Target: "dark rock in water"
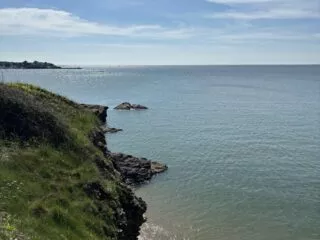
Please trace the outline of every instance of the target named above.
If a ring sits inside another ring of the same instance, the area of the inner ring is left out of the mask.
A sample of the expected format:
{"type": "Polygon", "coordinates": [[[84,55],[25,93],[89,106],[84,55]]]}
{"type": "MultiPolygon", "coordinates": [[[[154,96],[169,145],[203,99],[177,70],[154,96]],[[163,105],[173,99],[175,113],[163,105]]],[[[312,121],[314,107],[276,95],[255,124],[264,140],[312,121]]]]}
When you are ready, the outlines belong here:
{"type": "Polygon", "coordinates": [[[122,110],[130,110],[131,108],[131,104],[127,102],[123,102],[125,103],[122,103],[113,109],[122,110]]]}
{"type": "Polygon", "coordinates": [[[133,109],[138,110],[142,110],[149,109],[147,107],[139,104],[132,104],[131,107],[133,109]]]}
{"type": "Polygon", "coordinates": [[[167,170],[169,168],[165,165],[157,162],[151,162],[151,171],[152,175],[158,174],[163,172],[167,170]]]}
{"type": "Polygon", "coordinates": [[[161,164],[157,162],[153,162],[144,158],[139,158],[121,153],[108,153],[114,163],[115,167],[121,174],[125,182],[131,185],[136,185],[144,183],[150,180],[156,174],[161,173],[167,170],[169,168],[165,165],[161,164]]]}
{"type": "Polygon", "coordinates": [[[139,110],[144,110],[148,109],[147,107],[139,104],[130,104],[129,102],[126,102],[122,103],[113,109],[120,110],[132,110],[130,109],[139,110]]]}
{"type": "Polygon", "coordinates": [[[113,128],[107,127],[105,127],[102,129],[104,133],[116,133],[120,131],[123,131],[123,129],[113,128]]]}

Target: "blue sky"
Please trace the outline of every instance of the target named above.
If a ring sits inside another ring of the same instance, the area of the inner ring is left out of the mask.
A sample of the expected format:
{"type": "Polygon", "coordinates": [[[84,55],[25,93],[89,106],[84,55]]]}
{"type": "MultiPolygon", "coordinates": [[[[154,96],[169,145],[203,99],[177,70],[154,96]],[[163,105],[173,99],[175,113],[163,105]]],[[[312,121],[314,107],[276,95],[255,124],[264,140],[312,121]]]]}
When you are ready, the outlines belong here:
{"type": "Polygon", "coordinates": [[[50,61],[59,64],[94,65],[134,65],[157,64],[164,65],[179,64],[315,64],[320,64],[320,0],[94,0],[88,1],[76,0],[0,0],[0,60],[20,61],[25,60],[31,60],[50,61]]]}

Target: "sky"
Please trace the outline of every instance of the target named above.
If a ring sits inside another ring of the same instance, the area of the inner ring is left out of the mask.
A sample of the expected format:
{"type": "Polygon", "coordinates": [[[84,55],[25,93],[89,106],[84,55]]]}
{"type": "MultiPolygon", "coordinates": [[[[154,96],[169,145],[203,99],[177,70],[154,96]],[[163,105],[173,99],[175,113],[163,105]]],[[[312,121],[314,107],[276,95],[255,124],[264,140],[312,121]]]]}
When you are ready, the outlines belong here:
{"type": "Polygon", "coordinates": [[[168,65],[251,64],[320,64],[320,0],[92,0],[88,1],[78,0],[0,0],[0,60],[14,61],[33,60],[53,62],[57,64],[76,65],[168,65]]]}

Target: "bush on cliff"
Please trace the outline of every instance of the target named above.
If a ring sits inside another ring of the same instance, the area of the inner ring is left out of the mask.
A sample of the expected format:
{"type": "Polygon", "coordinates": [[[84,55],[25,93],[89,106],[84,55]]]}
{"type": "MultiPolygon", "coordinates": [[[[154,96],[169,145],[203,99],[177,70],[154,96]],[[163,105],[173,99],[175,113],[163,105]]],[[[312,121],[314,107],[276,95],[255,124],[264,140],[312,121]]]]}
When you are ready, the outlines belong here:
{"type": "Polygon", "coordinates": [[[58,239],[135,239],[139,226],[143,220],[142,214],[145,210],[145,204],[141,199],[137,199],[133,194],[121,181],[110,160],[106,158],[101,150],[95,147],[90,137],[93,131],[97,129],[101,123],[95,115],[81,106],[65,98],[31,85],[23,84],[0,84],[0,239],[58,239]]]}

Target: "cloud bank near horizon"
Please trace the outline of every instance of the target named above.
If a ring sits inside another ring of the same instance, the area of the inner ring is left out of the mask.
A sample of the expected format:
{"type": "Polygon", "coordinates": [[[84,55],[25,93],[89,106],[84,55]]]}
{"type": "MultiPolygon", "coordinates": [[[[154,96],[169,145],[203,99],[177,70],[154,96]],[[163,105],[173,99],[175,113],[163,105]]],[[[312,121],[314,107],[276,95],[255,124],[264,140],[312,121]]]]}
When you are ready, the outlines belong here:
{"type": "MultiPolygon", "coordinates": [[[[166,1],[150,3],[145,0],[140,0],[134,4],[123,0],[115,4],[110,1],[94,0],[105,6],[103,11],[87,5],[97,11],[75,11],[69,7],[58,5],[54,7],[32,6],[0,6],[0,30],[2,38],[0,49],[3,57],[14,59],[19,55],[18,50],[21,54],[33,55],[37,52],[45,50],[47,55],[54,55],[58,49],[66,49],[64,53],[84,49],[89,45],[99,55],[104,51],[114,52],[110,48],[117,49],[119,56],[123,56],[123,62],[132,55],[128,51],[129,47],[136,50],[153,52],[152,56],[146,53],[135,56],[137,62],[158,63],[160,58],[165,61],[165,53],[176,52],[176,54],[167,58],[175,59],[176,64],[188,62],[192,63],[192,57],[198,62],[205,64],[215,63],[220,61],[232,64],[238,62],[258,63],[269,62],[273,59],[262,55],[268,56],[272,52],[274,56],[274,62],[291,62],[294,55],[294,61],[298,61],[299,54],[301,63],[306,62],[320,62],[320,57],[314,56],[319,53],[320,33],[320,8],[318,0],[303,1],[297,0],[190,0],[194,5],[181,5],[183,0],[177,0],[177,5],[186,9],[175,8],[166,1]],[[218,59],[213,57],[211,53],[220,53],[215,55],[218,59]],[[279,54],[288,54],[287,61],[285,56],[279,54]],[[104,17],[103,12],[110,13],[104,17]],[[235,52],[243,52],[241,56],[235,52]],[[153,8],[159,3],[158,9],[153,8]]],[[[74,59],[78,61],[82,58],[86,58],[85,54],[74,59]]],[[[44,0],[49,2],[55,4],[50,0],[44,0]]]]}

